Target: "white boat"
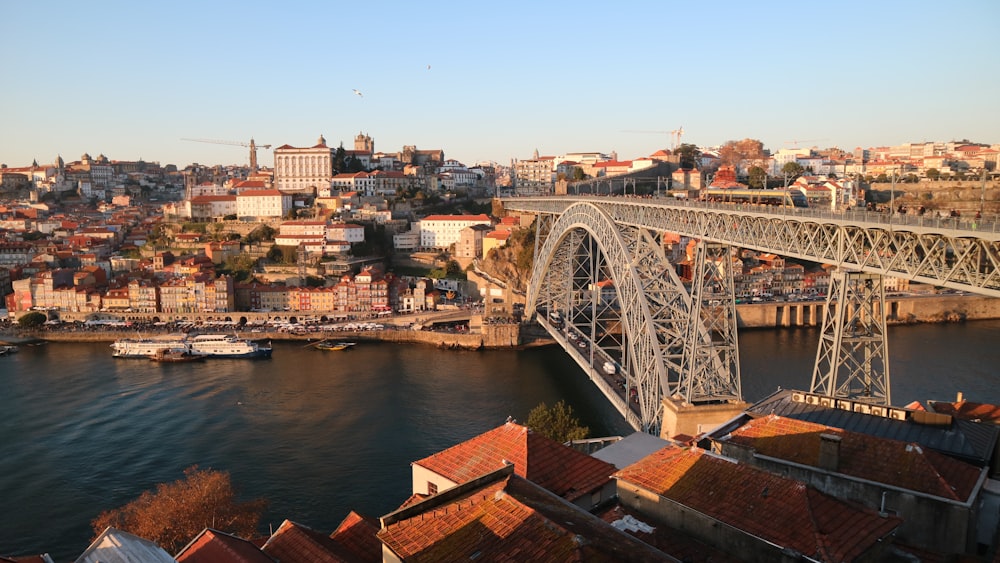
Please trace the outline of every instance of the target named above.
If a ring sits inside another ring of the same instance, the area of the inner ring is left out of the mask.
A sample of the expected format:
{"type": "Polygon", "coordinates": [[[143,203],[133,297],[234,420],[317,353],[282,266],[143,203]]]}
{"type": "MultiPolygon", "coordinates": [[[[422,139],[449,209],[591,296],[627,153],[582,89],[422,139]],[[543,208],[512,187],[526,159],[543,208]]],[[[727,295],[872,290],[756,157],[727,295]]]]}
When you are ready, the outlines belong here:
{"type": "Polygon", "coordinates": [[[205,356],[209,358],[250,358],[271,357],[272,348],[251,340],[241,339],[234,335],[220,334],[206,334],[191,337],[187,339],[190,354],[205,356]]]}
{"type": "Polygon", "coordinates": [[[139,338],[130,338],[120,339],[111,344],[114,358],[137,358],[146,359],[157,354],[168,353],[189,353],[189,348],[184,335],[168,335],[161,337],[139,338]]]}
{"type": "Polygon", "coordinates": [[[177,355],[184,354],[209,358],[248,358],[271,357],[272,348],[253,341],[239,338],[234,335],[218,334],[199,335],[189,337],[182,334],[159,337],[119,339],[112,344],[113,356],[119,358],[139,358],[146,359],[156,355],[171,354],[177,355]]]}

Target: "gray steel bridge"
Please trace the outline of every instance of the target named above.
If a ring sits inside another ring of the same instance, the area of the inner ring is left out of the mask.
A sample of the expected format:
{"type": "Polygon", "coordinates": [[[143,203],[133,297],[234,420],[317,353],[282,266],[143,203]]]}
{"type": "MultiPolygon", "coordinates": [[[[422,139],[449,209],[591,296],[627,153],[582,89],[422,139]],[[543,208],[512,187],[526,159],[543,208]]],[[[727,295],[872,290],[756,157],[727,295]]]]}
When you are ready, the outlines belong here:
{"type": "Polygon", "coordinates": [[[710,203],[656,198],[577,196],[504,198],[506,211],[536,216],[535,259],[525,314],[535,317],[568,352],[634,428],[658,434],[665,396],[689,405],[742,402],[731,254],[733,247],[758,250],[834,266],[810,392],[875,405],[890,405],[885,298],[881,276],[891,276],[1000,298],[1000,224],[965,219],[710,203]],[[697,242],[690,289],[681,282],[667,258],[665,247],[678,235],[697,242]]]}

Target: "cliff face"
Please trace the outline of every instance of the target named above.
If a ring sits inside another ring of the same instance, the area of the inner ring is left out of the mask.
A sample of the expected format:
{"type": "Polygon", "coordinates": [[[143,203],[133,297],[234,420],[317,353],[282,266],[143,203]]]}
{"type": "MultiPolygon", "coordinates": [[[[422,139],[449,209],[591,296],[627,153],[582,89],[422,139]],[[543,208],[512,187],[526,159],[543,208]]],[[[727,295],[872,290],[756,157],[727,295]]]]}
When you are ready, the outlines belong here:
{"type": "Polygon", "coordinates": [[[513,231],[505,246],[493,250],[480,262],[480,268],[495,278],[502,280],[516,291],[526,292],[530,277],[533,264],[534,242],[534,231],[533,227],[513,231]]]}

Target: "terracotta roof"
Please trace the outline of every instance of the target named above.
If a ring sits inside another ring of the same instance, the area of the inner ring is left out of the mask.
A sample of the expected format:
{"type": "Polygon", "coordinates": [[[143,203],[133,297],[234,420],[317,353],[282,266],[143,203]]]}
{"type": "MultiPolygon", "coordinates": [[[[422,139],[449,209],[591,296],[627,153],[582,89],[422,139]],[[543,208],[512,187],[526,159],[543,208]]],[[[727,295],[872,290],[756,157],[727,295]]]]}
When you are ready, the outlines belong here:
{"type": "Polygon", "coordinates": [[[402,560],[409,562],[458,561],[462,560],[556,562],[579,561],[598,562],[641,561],[675,561],[668,556],[614,528],[592,515],[556,497],[514,474],[487,482],[453,498],[445,500],[433,498],[383,518],[384,526],[376,536],[402,560]]]}
{"type": "Polygon", "coordinates": [[[483,213],[478,215],[430,215],[423,218],[423,220],[430,221],[490,221],[489,217],[483,213]]]}
{"type": "Polygon", "coordinates": [[[206,528],[174,557],[180,563],[275,563],[274,559],[265,554],[255,545],[249,541],[226,533],[206,528]]]}
{"type": "Polygon", "coordinates": [[[531,431],[527,427],[509,422],[497,428],[414,463],[457,483],[462,483],[503,467],[508,462],[513,463],[515,473],[568,500],[572,501],[605,485],[616,469],[613,465],[568,447],[531,431]]]}
{"type": "Polygon", "coordinates": [[[781,547],[795,550],[807,556],[826,561],[851,561],[864,554],[899,526],[902,520],[893,516],[883,518],[873,511],[857,508],[796,481],[694,448],[669,446],[618,472],[619,488],[623,481],[644,489],[781,547]]]}
{"type": "Polygon", "coordinates": [[[966,501],[974,491],[981,472],[979,468],[915,444],[836,429],[824,425],[773,415],[769,415],[751,421],[731,433],[724,441],[753,448],[760,454],[814,467],[819,467],[821,434],[832,434],[840,437],[838,473],[962,502],[966,501]]]}
{"type": "Polygon", "coordinates": [[[263,552],[282,563],[341,563],[358,561],[358,559],[341,547],[331,538],[309,528],[293,522],[286,519],[261,548],[263,552]]]}
{"type": "Polygon", "coordinates": [[[276,189],[253,189],[240,192],[237,197],[254,197],[277,196],[281,196],[285,194],[276,189]]]}
{"type": "Polygon", "coordinates": [[[363,516],[352,510],[331,535],[330,538],[358,557],[359,560],[377,562],[382,562],[382,543],[375,537],[380,528],[378,521],[372,518],[363,516]]]}

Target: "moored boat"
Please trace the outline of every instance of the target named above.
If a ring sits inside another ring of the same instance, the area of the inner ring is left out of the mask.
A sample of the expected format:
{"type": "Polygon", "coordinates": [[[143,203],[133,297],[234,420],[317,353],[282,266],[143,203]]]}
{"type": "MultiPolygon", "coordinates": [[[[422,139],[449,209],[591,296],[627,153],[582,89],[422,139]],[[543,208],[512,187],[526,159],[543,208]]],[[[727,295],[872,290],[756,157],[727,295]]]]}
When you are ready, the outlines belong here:
{"type": "Polygon", "coordinates": [[[238,338],[234,335],[218,334],[206,334],[190,337],[187,341],[190,353],[198,355],[202,355],[212,358],[269,358],[273,352],[270,345],[266,346],[256,341],[238,338]]]}
{"type": "Polygon", "coordinates": [[[353,342],[332,342],[325,341],[316,344],[314,348],[325,351],[339,351],[348,349],[356,344],[353,342]]]}
{"type": "Polygon", "coordinates": [[[162,337],[140,338],[128,338],[116,340],[111,346],[114,358],[131,358],[146,359],[155,354],[166,351],[183,353],[190,351],[184,335],[167,335],[162,337]]]}
{"type": "Polygon", "coordinates": [[[114,358],[138,358],[147,359],[155,355],[164,353],[183,354],[208,358],[269,358],[272,352],[272,348],[251,340],[241,339],[234,335],[214,334],[191,336],[181,334],[150,338],[130,338],[117,340],[111,345],[114,358]]]}
{"type": "Polygon", "coordinates": [[[201,361],[205,361],[205,356],[191,353],[185,351],[181,352],[168,350],[161,350],[154,354],[149,356],[149,359],[156,362],[167,363],[177,363],[201,361]]]}

